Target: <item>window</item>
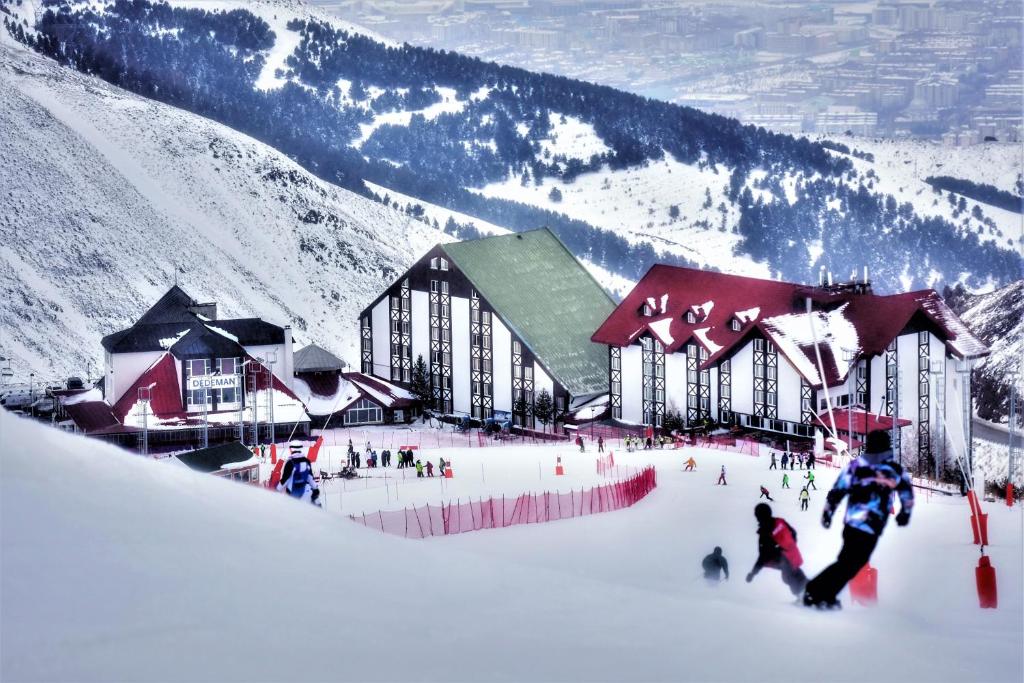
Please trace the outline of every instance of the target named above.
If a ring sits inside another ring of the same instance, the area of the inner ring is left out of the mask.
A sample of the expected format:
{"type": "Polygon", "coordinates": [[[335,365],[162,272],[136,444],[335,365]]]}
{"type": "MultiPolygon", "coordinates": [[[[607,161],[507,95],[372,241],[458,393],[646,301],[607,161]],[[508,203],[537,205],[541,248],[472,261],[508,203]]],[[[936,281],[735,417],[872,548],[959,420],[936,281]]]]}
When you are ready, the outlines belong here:
{"type": "Polygon", "coordinates": [[[688,311],[686,314],[686,322],[690,324],[692,324],[696,323],[696,317],[694,313],[692,311],[688,311]]]}
{"type": "Polygon", "coordinates": [[[490,336],[484,336],[482,341],[484,341],[482,345],[484,349],[490,349],[491,347],[491,340],[490,336]]]}
{"type": "MultiPolygon", "coordinates": [[[[223,376],[232,376],[237,375],[240,371],[241,364],[239,358],[217,358],[219,374],[223,376]]],[[[239,389],[235,387],[218,389],[214,392],[217,403],[236,404],[240,401],[239,393],[239,389]]]]}
{"type": "Polygon", "coordinates": [[[432,329],[431,327],[431,340],[434,341],[438,341],[440,336],[440,332],[437,327],[433,327],[432,329]]]}
{"type": "Polygon", "coordinates": [[[430,268],[434,270],[438,270],[439,261],[439,257],[435,257],[430,260],[430,268]]]}
{"type": "Polygon", "coordinates": [[[775,392],[768,392],[767,395],[768,402],[767,400],[768,405],[775,406],[776,404],[777,396],[775,392]]]}
{"type": "Polygon", "coordinates": [[[644,350],[650,351],[653,347],[653,342],[652,338],[648,337],[642,337],[641,342],[644,350]]]}
{"type": "Polygon", "coordinates": [[[442,331],[442,339],[445,343],[446,342],[450,341],[450,329],[446,328],[445,327],[442,331]]]}
{"type": "Polygon", "coordinates": [[[450,308],[448,304],[442,304],[441,309],[441,317],[446,318],[450,318],[450,308]]]}
{"type": "Polygon", "coordinates": [[[371,317],[367,316],[362,318],[362,327],[365,329],[369,329],[371,326],[370,318],[371,317]]]}
{"type": "Polygon", "coordinates": [[[521,342],[517,341],[513,341],[513,353],[517,355],[522,355],[522,347],[521,342]]]}
{"type": "Polygon", "coordinates": [[[736,318],[731,319],[731,329],[736,332],[739,332],[741,328],[741,322],[736,318]]]}
{"type": "Polygon", "coordinates": [[[642,315],[645,317],[650,317],[653,315],[653,311],[650,305],[644,304],[642,308],[642,315]]]}
{"type": "Polygon", "coordinates": [[[472,359],[472,369],[475,371],[479,371],[481,366],[480,362],[480,358],[476,357],[475,357],[473,358],[472,359]]]}
{"type": "Polygon", "coordinates": [[[655,351],[659,353],[663,352],[663,346],[660,341],[659,342],[656,338],[654,341],[654,345],[655,351]]]}
{"type": "Polygon", "coordinates": [[[472,391],[474,395],[480,395],[482,392],[482,384],[479,382],[472,382],[472,391]]]}
{"type": "Polygon", "coordinates": [[[767,377],[772,380],[776,379],[776,367],[771,365],[766,367],[767,373],[767,377]]]}
{"type": "Polygon", "coordinates": [[[395,310],[399,309],[401,304],[400,303],[400,297],[396,296],[391,296],[390,298],[391,304],[391,308],[395,310]]]}
{"type": "Polygon", "coordinates": [[[409,369],[404,369],[402,373],[402,380],[407,383],[411,381],[411,370],[409,369]]]}
{"type": "Polygon", "coordinates": [[[435,317],[439,315],[439,304],[437,303],[431,303],[430,306],[430,314],[435,317]]]}
{"type": "Polygon", "coordinates": [[[480,322],[480,313],[479,309],[473,309],[471,312],[471,318],[472,322],[476,323],[480,322]]]}
{"type": "Polygon", "coordinates": [[[373,423],[379,423],[383,421],[383,412],[381,408],[367,399],[363,398],[358,401],[345,412],[345,423],[351,425],[373,423]]]}
{"type": "Polygon", "coordinates": [[[394,333],[398,333],[400,329],[400,321],[398,320],[392,320],[391,323],[391,331],[394,333]]]}
{"type": "Polygon", "coordinates": [[[403,321],[401,326],[403,334],[407,335],[411,334],[411,323],[408,321],[403,321]]]}
{"type": "Polygon", "coordinates": [[[483,359],[483,371],[487,373],[492,372],[492,364],[490,359],[483,359]]]}
{"type": "Polygon", "coordinates": [[[616,354],[611,357],[610,363],[613,370],[619,370],[621,365],[620,354],[616,354]]]}
{"type": "Polygon", "coordinates": [[[437,364],[441,364],[442,355],[440,351],[432,351],[432,363],[437,364]]]}
{"type": "Polygon", "coordinates": [[[487,383],[486,382],[483,386],[483,395],[489,397],[491,396],[492,390],[491,384],[487,383]]]}
{"type": "Polygon", "coordinates": [[[617,381],[613,381],[611,384],[612,389],[612,393],[619,395],[621,395],[621,382],[617,381]]]}
{"type": "Polygon", "coordinates": [[[439,289],[438,286],[438,281],[436,280],[431,280],[430,283],[430,291],[433,293],[437,293],[439,289]]]}
{"type": "Polygon", "coordinates": [[[765,392],[762,390],[755,390],[754,394],[755,396],[755,403],[762,404],[765,402],[765,392]]]}
{"type": "Polygon", "coordinates": [[[449,285],[448,281],[442,281],[441,284],[441,291],[444,295],[449,293],[449,285]]]}
{"type": "Polygon", "coordinates": [[[442,364],[446,366],[451,366],[451,354],[448,352],[444,352],[442,355],[442,364]]]}
{"type": "Polygon", "coordinates": [[[362,351],[368,351],[372,350],[372,339],[362,339],[362,351]]]}
{"type": "Polygon", "coordinates": [[[441,258],[440,259],[440,270],[444,271],[448,271],[449,269],[449,263],[447,259],[441,258]]]}
{"type": "Polygon", "coordinates": [[[524,373],[525,380],[533,380],[533,368],[529,366],[525,366],[523,369],[524,373]]]}
{"type": "Polygon", "coordinates": [[[410,309],[411,302],[409,298],[403,298],[401,299],[402,303],[402,307],[401,305],[403,311],[409,311],[410,309]]]}
{"type": "Polygon", "coordinates": [[[782,432],[786,431],[784,422],[779,420],[770,420],[771,427],[769,428],[775,431],[782,432]]]}
{"type": "Polygon", "coordinates": [[[472,340],[471,342],[473,346],[482,346],[482,335],[478,333],[474,333],[472,336],[472,340]]]}
{"type": "Polygon", "coordinates": [[[764,344],[765,340],[760,338],[754,339],[754,346],[755,350],[760,351],[764,351],[764,344]]]}
{"type": "Polygon", "coordinates": [[[486,325],[491,325],[491,314],[488,310],[481,313],[482,317],[482,323],[486,325]]]}

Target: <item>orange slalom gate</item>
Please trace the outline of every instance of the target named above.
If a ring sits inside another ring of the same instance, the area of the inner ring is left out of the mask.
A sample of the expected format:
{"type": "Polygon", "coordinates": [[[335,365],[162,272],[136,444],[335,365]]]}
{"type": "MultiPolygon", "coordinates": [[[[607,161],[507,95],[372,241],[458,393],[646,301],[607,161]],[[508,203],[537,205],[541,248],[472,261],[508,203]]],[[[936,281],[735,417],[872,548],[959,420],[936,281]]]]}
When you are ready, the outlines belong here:
{"type": "Polygon", "coordinates": [[[852,601],[859,604],[867,606],[872,606],[877,603],[877,580],[878,574],[877,569],[870,566],[870,564],[866,564],[850,582],[849,586],[852,601]]]}
{"type": "Polygon", "coordinates": [[[562,464],[561,456],[558,456],[555,471],[555,476],[560,476],[564,475],[564,468],[562,464]]]}

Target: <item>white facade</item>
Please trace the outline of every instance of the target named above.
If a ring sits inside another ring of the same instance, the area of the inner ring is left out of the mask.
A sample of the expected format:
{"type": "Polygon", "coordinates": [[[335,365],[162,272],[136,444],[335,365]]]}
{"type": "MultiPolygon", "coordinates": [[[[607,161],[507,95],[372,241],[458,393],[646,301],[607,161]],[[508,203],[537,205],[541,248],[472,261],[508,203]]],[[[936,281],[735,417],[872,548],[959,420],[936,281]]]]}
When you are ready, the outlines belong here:
{"type": "Polygon", "coordinates": [[[493,379],[493,411],[512,413],[512,334],[497,316],[492,316],[493,379]]]}
{"type": "Polygon", "coordinates": [[[104,399],[112,404],[119,400],[138,378],[164,355],[165,351],[152,351],[148,352],[106,354],[106,371],[104,383],[104,399]]]}
{"type": "MultiPolygon", "coordinates": [[[[470,299],[452,296],[451,300],[452,330],[452,342],[453,408],[455,412],[469,414],[471,410],[471,380],[469,371],[471,355],[469,329],[470,331],[470,299]]],[[[425,333],[420,331],[414,331],[413,335],[425,333]]]]}
{"type": "MultiPolygon", "coordinates": [[[[413,330],[429,329],[429,297],[428,293],[416,290],[411,290],[411,324],[413,330]]],[[[429,336],[418,334],[412,334],[411,348],[413,368],[421,355],[429,370],[430,362],[430,341],[429,336]]]]}
{"type": "Polygon", "coordinates": [[[642,348],[636,344],[621,349],[622,387],[621,403],[622,407],[622,419],[627,422],[642,423],[642,348]]]}
{"type": "Polygon", "coordinates": [[[389,301],[386,296],[373,308],[371,324],[373,356],[373,371],[377,376],[391,380],[390,317],[389,301]]]}

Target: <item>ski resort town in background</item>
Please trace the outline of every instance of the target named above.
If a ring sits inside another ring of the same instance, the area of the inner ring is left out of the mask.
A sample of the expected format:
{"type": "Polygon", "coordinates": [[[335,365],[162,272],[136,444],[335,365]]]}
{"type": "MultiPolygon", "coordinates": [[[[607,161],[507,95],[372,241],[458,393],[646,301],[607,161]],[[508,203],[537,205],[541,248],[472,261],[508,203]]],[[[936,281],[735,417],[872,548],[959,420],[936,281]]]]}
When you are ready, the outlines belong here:
{"type": "Polygon", "coordinates": [[[356,321],[361,339],[359,358],[347,361],[312,343],[293,353],[292,328],[255,318],[220,318],[217,303],[199,303],[176,284],[130,327],[103,337],[104,375],[90,386],[77,379],[62,387],[39,387],[41,398],[21,408],[65,428],[153,454],[233,441],[256,444],[309,434],[311,427],[403,423],[429,415],[457,425],[566,436],[589,425],[657,438],[729,430],[830,458],[837,453],[861,453],[868,431],[886,429],[906,465],[917,473],[938,478],[949,476],[957,460],[972,463],[971,369],[990,352],[932,289],[889,296],[874,294],[866,270],[856,281],[837,283],[826,273],[815,286],[758,279],[656,264],[617,305],[549,229],[539,230],[436,245],[368,302],[356,321]]]}

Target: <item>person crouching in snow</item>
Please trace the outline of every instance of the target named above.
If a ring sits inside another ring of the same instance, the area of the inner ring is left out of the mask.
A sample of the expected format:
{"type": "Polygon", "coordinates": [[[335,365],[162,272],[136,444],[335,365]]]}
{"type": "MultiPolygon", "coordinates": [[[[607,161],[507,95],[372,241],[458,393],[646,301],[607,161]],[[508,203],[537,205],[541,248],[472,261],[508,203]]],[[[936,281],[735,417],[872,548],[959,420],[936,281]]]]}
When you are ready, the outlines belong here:
{"type": "Polygon", "coordinates": [[[836,595],[868,562],[884,530],[893,504],[892,497],[895,491],[902,505],[895,522],[901,527],[909,524],[914,498],[912,484],[908,475],[894,459],[889,433],[882,430],[874,430],[867,434],[864,453],[846,466],[827,495],[821,523],[827,530],[830,526],[833,514],[844,497],[849,496],[844,522],[843,545],[836,561],[808,583],[803,601],[805,605],[831,609],[841,607],[836,595]]]}
{"type": "Polygon", "coordinates": [[[758,543],[759,553],[756,563],[745,579],[749,584],[764,566],[781,570],[783,580],[790,589],[794,596],[799,596],[807,583],[807,578],[800,568],[804,562],[797,546],[797,536],[795,531],[784,519],[773,517],[770,506],[762,502],[753,509],[758,523],[758,543]]]}
{"type": "Polygon", "coordinates": [[[303,442],[296,440],[289,443],[289,457],[283,468],[280,481],[277,487],[277,491],[285,491],[294,498],[301,498],[307,494],[307,488],[312,492],[313,484],[312,466],[308,458],[302,454],[303,442]]]}
{"type": "Polygon", "coordinates": [[[433,477],[434,475],[433,473],[434,467],[433,463],[431,461],[427,461],[426,466],[427,477],[433,477]]]}
{"type": "Polygon", "coordinates": [[[760,494],[759,498],[767,498],[768,501],[774,502],[770,495],[768,489],[762,485],[760,487],[760,494]]]}
{"type": "Polygon", "coordinates": [[[718,584],[721,580],[721,573],[724,573],[724,579],[728,581],[729,575],[728,562],[722,553],[722,549],[716,546],[711,554],[705,556],[702,562],[702,568],[704,572],[704,577],[710,584],[718,584]]]}

